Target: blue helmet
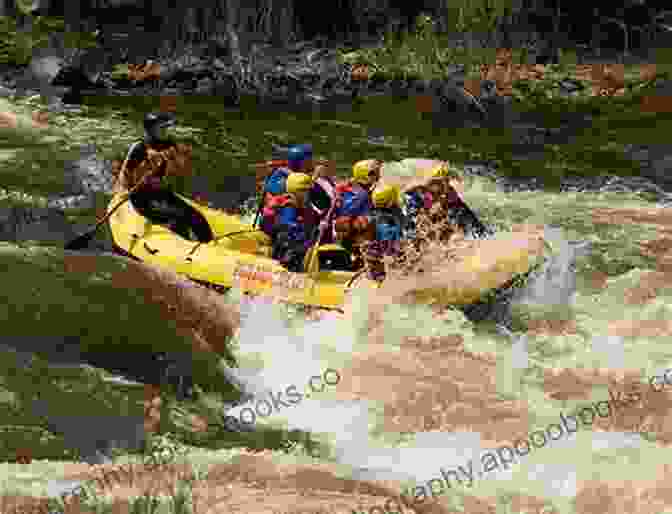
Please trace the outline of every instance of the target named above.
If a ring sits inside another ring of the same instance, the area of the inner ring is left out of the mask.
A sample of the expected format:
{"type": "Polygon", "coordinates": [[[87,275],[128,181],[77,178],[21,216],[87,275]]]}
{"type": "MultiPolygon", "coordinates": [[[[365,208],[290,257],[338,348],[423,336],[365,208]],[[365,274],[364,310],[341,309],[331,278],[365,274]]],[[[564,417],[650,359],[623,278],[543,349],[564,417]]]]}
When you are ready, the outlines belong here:
{"type": "Polygon", "coordinates": [[[288,165],[290,169],[299,169],[303,162],[312,158],[313,156],[313,152],[312,145],[308,144],[303,144],[299,145],[295,145],[289,148],[287,155],[288,165]]]}

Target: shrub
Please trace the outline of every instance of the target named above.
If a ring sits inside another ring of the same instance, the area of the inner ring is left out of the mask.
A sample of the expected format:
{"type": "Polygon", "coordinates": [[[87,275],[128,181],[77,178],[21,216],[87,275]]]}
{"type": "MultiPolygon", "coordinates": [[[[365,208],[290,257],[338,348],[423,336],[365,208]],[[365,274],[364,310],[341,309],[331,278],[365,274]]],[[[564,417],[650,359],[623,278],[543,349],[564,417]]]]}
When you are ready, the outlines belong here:
{"type": "Polygon", "coordinates": [[[32,27],[23,29],[19,27],[15,18],[3,16],[0,20],[0,63],[18,66],[24,66],[30,62],[34,49],[47,46],[50,34],[57,34],[61,35],[65,49],[78,50],[95,46],[95,34],[91,32],[66,32],[64,18],[57,17],[38,16],[31,18],[32,27]]]}

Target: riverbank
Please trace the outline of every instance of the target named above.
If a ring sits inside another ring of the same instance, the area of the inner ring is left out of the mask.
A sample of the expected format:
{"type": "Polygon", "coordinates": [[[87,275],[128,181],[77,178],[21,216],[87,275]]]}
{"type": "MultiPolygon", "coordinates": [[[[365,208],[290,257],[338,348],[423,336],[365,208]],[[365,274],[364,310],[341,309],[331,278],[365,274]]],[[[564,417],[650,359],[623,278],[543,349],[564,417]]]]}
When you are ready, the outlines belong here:
{"type": "MultiPolygon", "coordinates": [[[[0,73],[5,95],[39,93],[44,84],[53,82],[52,92],[69,88],[70,101],[93,103],[135,102],[143,96],[156,105],[158,97],[184,98],[182,104],[214,104],[229,108],[242,118],[255,111],[303,113],[339,117],[341,111],[366,131],[364,135],[373,152],[411,134],[425,142],[423,151],[448,157],[457,163],[480,163],[490,176],[503,176],[515,188],[556,187],[560,190],[594,190],[607,187],[645,190],[647,197],[659,202],[672,186],[667,170],[671,150],[659,136],[668,122],[666,96],[671,84],[665,49],[650,49],[648,59],[633,57],[596,64],[594,56],[565,51],[558,65],[534,65],[534,53],[524,49],[499,50],[473,46],[468,50],[459,39],[437,34],[430,20],[399,40],[390,36],[355,49],[304,40],[280,49],[264,43],[252,44],[241,65],[224,55],[211,53],[211,44],[186,44],[139,67],[112,63],[113,48],[86,50],[100,59],[79,57],[76,70],[57,52],[42,51],[33,60],[33,72],[26,74],[27,68],[0,73]],[[391,105],[405,120],[404,126],[384,122],[391,105]],[[591,166],[586,166],[586,155],[591,155],[591,166]]],[[[75,116],[69,119],[75,123],[78,111],[55,100],[47,109],[75,116]]]]}

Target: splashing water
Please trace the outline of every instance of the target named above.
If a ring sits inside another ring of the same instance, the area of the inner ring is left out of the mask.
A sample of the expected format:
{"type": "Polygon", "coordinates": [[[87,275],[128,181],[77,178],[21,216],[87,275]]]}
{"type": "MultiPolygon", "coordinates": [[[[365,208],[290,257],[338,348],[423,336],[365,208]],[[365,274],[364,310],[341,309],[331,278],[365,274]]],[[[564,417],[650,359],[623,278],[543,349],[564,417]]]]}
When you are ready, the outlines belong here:
{"type": "MultiPolygon", "coordinates": [[[[350,367],[351,355],[366,345],[365,317],[359,320],[334,317],[307,322],[289,321],[279,306],[264,298],[246,299],[241,305],[241,325],[238,335],[240,368],[230,370],[246,395],[246,402],[229,409],[228,415],[240,417],[241,411],[259,401],[292,385],[301,391],[311,376],[319,376],[328,368],[339,370],[350,367]]],[[[431,479],[446,462],[463,463],[483,452],[479,434],[471,432],[450,433],[431,431],[416,433],[412,444],[391,447],[381,441],[374,442],[379,411],[374,402],[335,399],[325,392],[318,398],[308,398],[267,418],[268,424],[283,423],[288,428],[308,431],[315,435],[326,435],[332,449],[332,456],[338,463],[352,466],[355,477],[382,479],[419,481],[431,479]],[[443,448],[438,456],[435,448],[443,448]]],[[[558,251],[518,296],[519,301],[544,301],[551,303],[567,302],[573,292],[572,261],[578,252],[562,237],[560,229],[547,228],[547,236],[558,251]]],[[[419,306],[396,306],[398,313],[394,316],[386,316],[385,324],[393,324],[399,338],[420,332],[426,334],[454,333],[458,321],[458,332],[464,333],[464,317],[457,313],[452,324],[432,319],[431,311],[419,306]],[[403,319],[411,320],[405,332],[401,326],[403,319]]],[[[529,366],[526,337],[509,333],[515,342],[509,362],[521,372],[529,366]]],[[[368,312],[367,299],[363,293],[358,299],[360,303],[354,312],[368,312]]],[[[394,345],[390,337],[384,343],[394,345]]]]}
{"type": "Polygon", "coordinates": [[[544,226],[544,237],[554,250],[548,258],[538,273],[527,282],[526,287],[520,289],[514,297],[513,302],[519,304],[552,306],[557,305],[566,305],[570,303],[576,290],[576,276],[574,265],[576,258],[588,252],[590,241],[571,242],[564,238],[562,229],[557,227],[544,226]]]}
{"type": "MultiPolygon", "coordinates": [[[[383,429],[382,407],[377,400],[341,399],[329,390],[314,395],[262,421],[308,431],[317,440],[326,442],[331,461],[348,466],[356,480],[390,480],[417,485],[440,478],[441,470],[460,470],[463,483],[451,491],[477,494],[465,489],[478,481],[478,496],[498,495],[503,491],[533,490],[549,498],[560,499],[559,510],[576,495],[582,466],[602,467],[589,459],[597,452],[608,452],[617,458],[631,450],[651,452],[642,439],[624,432],[580,431],[557,441],[549,441],[548,447],[504,469],[486,473],[479,458],[492,449],[492,441],[484,441],[479,431],[436,429],[394,433],[383,429]],[[471,470],[473,481],[467,479],[471,470]]],[[[575,334],[545,335],[516,331],[505,323],[497,326],[503,338],[476,332],[474,323],[459,311],[451,311],[448,317],[440,319],[427,307],[416,305],[387,305],[380,322],[385,354],[397,354],[400,360],[408,358],[404,338],[461,334],[465,352],[490,354],[497,360],[496,392],[526,404],[530,412],[530,431],[558,422],[560,411],[571,408],[549,398],[537,375],[551,368],[567,368],[573,372],[583,364],[621,368],[634,354],[622,337],[610,334],[604,329],[617,312],[613,308],[623,295],[619,290],[638,281],[635,271],[618,278],[597,300],[577,287],[576,261],[592,251],[592,240],[599,241],[606,236],[578,229],[580,236],[570,239],[566,228],[550,222],[540,224],[553,251],[539,270],[502,302],[543,312],[570,310],[580,331],[575,334]]],[[[371,349],[371,327],[367,325],[368,300],[362,292],[350,318],[334,317],[313,321],[289,320],[277,305],[258,298],[246,304],[238,337],[240,370],[234,370],[243,386],[256,399],[294,385],[301,391],[311,376],[320,376],[326,368],[337,369],[347,381],[357,355],[371,349]]],[[[549,202],[564,214],[575,210],[571,202],[593,203],[595,198],[553,196],[549,202]]],[[[507,202],[536,211],[542,194],[510,196],[501,202],[508,209],[507,202]]],[[[656,362],[634,361],[650,374],[661,373],[668,350],[649,341],[660,352],[656,362]]],[[[646,317],[657,319],[669,312],[665,298],[647,308],[646,317]]],[[[423,368],[418,366],[415,378],[418,383],[423,380],[423,368]]],[[[237,416],[244,404],[227,412],[237,416]]],[[[607,392],[600,390],[595,401],[607,392]]],[[[362,382],[367,378],[357,369],[362,382]]],[[[378,356],[366,354],[373,362],[378,356]]],[[[416,357],[409,351],[409,360],[416,357]]]]}

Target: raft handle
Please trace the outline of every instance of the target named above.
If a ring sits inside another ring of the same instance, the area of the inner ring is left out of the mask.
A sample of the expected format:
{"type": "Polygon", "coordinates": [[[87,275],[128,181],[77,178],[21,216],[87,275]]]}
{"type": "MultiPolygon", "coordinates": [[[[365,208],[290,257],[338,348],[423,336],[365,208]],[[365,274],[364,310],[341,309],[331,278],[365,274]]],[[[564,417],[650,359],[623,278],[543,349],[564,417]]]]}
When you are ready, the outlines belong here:
{"type": "Polygon", "coordinates": [[[357,278],[363,274],[365,270],[360,270],[354,274],[348,281],[346,284],[346,287],[351,287],[353,283],[357,278]]]}
{"type": "Polygon", "coordinates": [[[190,262],[192,261],[191,257],[199,247],[203,244],[205,243],[201,242],[197,242],[199,243],[195,244],[188,254],[186,260],[190,262]]]}
{"type": "Polygon", "coordinates": [[[248,229],[244,230],[238,231],[228,233],[223,235],[222,236],[217,238],[216,241],[218,241],[227,237],[228,237],[239,234],[251,232],[264,232],[260,229],[248,229]]]}
{"type": "Polygon", "coordinates": [[[160,250],[156,249],[153,249],[148,246],[146,242],[143,242],[144,247],[146,251],[148,251],[151,255],[155,255],[160,250]]]}

